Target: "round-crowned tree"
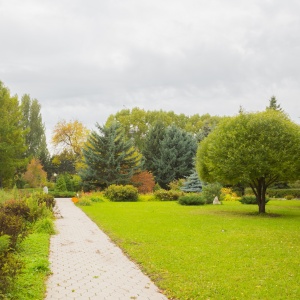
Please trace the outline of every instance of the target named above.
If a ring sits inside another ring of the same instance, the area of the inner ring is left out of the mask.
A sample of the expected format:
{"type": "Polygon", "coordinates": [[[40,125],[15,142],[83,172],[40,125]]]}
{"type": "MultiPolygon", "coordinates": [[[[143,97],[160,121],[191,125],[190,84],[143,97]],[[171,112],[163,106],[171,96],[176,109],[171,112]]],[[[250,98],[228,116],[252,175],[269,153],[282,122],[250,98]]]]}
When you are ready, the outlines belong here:
{"type": "Polygon", "coordinates": [[[299,158],[300,148],[300,126],[292,122],[287,115],[280,111],[270,109],[263,112],[253,113],[242,113],[234,117],[230,117],[223,120],[212,133],[199,144],[197,155],[197,171],[202,181],[209,182],[219,182],[223,184],[236,184],[240,183],[249,185],[252,189],[256,197],[260,213],[265,213],[266,194],[267,188],[276,181],[287,181],[300,178],[300,162],[299,158]]]}

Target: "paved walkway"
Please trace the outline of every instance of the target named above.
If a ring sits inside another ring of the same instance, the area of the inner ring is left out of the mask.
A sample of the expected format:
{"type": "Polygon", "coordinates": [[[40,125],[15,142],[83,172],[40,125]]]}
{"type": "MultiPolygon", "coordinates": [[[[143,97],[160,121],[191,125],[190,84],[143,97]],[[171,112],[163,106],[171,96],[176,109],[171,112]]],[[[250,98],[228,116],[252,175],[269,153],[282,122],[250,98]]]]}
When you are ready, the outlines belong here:
{"type": "Polygon", "coordinates": [[[97,300],[104,300],[108,299],[115,300],[135,299],[166,300],[167,298],[159,292],[157,287],[152,283],[150,279],[141,272],[137,266],[126,257],[118,247],[114,245],[104,233],[78,208],[74,205],[70,199],[57,199],[57,205],[62,217],[56,220],[56,226],[58,233],[51,238],[50,247],[50,259],[52,275],[48,278],[46,300],[54,299],[97,300]]]}

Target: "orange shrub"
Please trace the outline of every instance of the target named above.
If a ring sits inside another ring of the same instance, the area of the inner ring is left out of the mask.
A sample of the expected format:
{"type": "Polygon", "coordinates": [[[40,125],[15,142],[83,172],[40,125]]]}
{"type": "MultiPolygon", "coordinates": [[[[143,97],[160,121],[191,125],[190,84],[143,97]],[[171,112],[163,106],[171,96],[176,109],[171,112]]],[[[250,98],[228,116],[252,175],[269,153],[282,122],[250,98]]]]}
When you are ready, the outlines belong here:
{"type": "Polygon", "coordinates": [[[152,193],[155,185],[155,181],[153,176],[152,173],[151,173],[147,171],[143,171],[141,172],[136,174],[132,176],[131,180],[132,186],[133,184],[136,188],[137,187],[139,193],[145,194],[148,193],[152,193]]]}
{"type": "Polygon", "coordinates": [[[74,204],[78,203],[79,199],[76,197],[72,197],[72,201],[74,204]]]}

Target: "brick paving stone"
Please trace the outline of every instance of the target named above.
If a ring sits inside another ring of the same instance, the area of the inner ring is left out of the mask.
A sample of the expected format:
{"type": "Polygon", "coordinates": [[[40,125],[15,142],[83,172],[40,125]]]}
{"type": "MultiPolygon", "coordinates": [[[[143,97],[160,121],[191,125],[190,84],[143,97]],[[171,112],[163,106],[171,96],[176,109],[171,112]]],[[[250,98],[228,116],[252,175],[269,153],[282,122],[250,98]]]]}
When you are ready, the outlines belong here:
{"type": "Polygon", "coordinates": [[[56,227],[58,234],[52,236],[50,243],[50,253],[49,257],[52,274],[48,279],[47,284],[47,290],[45,300],[66,300],[70,299],[79,300],[134,300],[168,300],[158,289],[148,277],[142,273],[138,267],[124,255],[120,248],[113,244],[107,236],[77,207],[73,203],[70,199],[56,199],[58,208],[62,217],[56,220],[56,227]]]}

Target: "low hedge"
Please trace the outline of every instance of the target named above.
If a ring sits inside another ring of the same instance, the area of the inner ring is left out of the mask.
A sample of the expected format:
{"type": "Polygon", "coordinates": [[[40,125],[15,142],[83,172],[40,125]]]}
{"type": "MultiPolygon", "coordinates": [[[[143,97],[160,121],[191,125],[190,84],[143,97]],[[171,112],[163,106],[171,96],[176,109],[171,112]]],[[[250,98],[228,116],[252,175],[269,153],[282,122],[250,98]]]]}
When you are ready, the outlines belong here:
{"type": "Polygon", "coordinates": [[[268,189],[267,192],[268,196],[272,198],[286,198],[286,196],[292,196],[294,198],[300,198],[300,189],[268,189]]]}
{"type": "Polygon", "coordinates": [[[52,195],[56,198],[71,198],[75,196],[76,196],[76,192],[66,191],[49,191],[49,194],[52,195]]]}
{"type": "MultiPolygon", "coordinates": [[[[257,204],[256,196],[250,195],[245,195],[244,197],[243,195],[239,201],[243,204],[257,204]]],[[[265,203],[269,202],[269,198],[266,198],[265,201],[265,203]]]]}
{"type": "Polygon", "coordinates": [[[156,198],[162,201],[175,201],[179,199],[179,197],[183,196],[185,192],[173,190],[167,190],[161,189],[154,192],[155,199],[156,198]]]}
{"type": "Polygon", "coordinates": [[[205,201],[204,197],[200,194],[192,193],[190,193],[183,196],[179,197],[179,201],[178,199],[179,204],[184,205],[204,205],[206,201],[205,201]]]}

